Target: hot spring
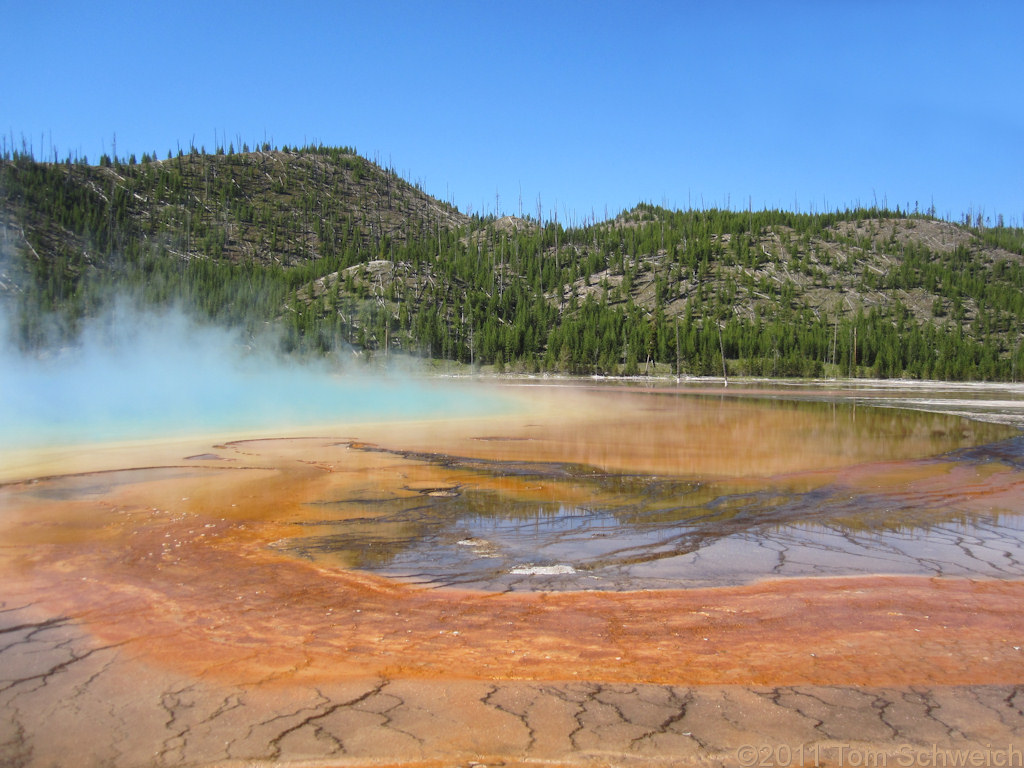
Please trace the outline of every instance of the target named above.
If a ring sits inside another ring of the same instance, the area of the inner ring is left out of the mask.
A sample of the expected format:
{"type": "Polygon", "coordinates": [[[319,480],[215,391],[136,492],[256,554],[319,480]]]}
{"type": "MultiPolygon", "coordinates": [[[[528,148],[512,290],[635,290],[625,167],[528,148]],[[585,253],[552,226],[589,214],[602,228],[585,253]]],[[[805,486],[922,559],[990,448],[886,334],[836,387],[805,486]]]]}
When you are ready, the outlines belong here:
{"type": "Polygon", "coordinates": [[[973,409],[1001,419],[1020,405],[1020,392],[910,392],[905,388],[760,387],[752,390],[549,381],[490,382],[359,376],[331,367],[295,368],[239,348],[218,334],[180,346],[146,328],[152,354],[125,354],[102,345],[5,370],[0,540],[0,763],[45,766],[75,760],[88,765],[212,764],[594,764],[595,760],[660,766],[707,759],[729,766],[749,744],[804,744],[825,751],[850,738],[883,750],[906,744],[990,743],[1019,733],[1024,639],[1024,441],[1015,427],[964,417],[973,409]]]}

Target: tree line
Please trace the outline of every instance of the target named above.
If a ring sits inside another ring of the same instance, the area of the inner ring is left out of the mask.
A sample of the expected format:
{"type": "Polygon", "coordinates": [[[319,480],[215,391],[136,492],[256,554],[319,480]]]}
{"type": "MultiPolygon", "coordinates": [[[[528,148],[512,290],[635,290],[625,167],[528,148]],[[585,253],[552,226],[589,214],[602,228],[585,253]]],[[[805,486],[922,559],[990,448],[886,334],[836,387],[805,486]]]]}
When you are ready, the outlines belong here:
{"type": "Polygon", "coordinates": [[[129,294],[145,306],[184,305],[203,318],[252,330],[276,327],[286,353],[319,355],[348,350],[367,358],[399,352],[503,370],[615,375],[662,374],[780,376],[857,376],[1008,380],[1021,376],[1024,311],[1024,231],[976,221],[954,225],[926,213],[864,208],[812,214],[775,210],[675,210],[641,204],[611,220],[571,226],[530,217],[466,216],[347,148],[309,147],[236,152],[233,145],[210,154],[195,149],[159,160],[147,153],[140,162],[105,156],[97,167],[80,160],[45,163],[19,153],[0,158],[0,190],[11,285],[4,295],[13,307],[15,341],[26,350],[73,338],[84,319],[99,313],[113,294],[129,294]],[[917,232],[940,226],[953,239],[941,246],[917,232]]]}

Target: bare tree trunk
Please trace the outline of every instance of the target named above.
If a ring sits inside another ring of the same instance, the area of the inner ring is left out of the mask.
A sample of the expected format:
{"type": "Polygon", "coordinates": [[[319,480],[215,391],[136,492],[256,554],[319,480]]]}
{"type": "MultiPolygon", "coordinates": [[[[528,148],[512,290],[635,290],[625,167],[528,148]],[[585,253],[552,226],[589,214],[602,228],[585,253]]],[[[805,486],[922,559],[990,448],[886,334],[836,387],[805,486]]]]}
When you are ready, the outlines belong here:
{"type": "Polygon", "coordinates": [[[677,317],[675,324],[676,359],[676,379],[679,380],[680,374],[680,356],[679,333],[679,325],[677,317]]]}
{"type": "Polygon", "coordinates": [[[719,325],[718,332],[720,344],[720,351],[722,360],[723,376],[724,382],[723,386],[727,388],[728,386],[728,378],[726,365],[726,361],[724,353],[724,345],[721,328],[719,325]]]}

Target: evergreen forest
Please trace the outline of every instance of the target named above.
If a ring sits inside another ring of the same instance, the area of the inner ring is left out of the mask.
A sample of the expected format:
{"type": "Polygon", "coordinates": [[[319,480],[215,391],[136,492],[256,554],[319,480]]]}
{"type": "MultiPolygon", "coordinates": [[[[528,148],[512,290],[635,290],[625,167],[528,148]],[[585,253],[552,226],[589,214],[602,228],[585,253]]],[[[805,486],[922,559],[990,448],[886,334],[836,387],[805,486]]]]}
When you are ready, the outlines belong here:
{"type": "Polygon", "coordinates": [[[348,147],[230,146],[154,155],[40,161],[26,152],[4,151],[0,159],[0,292],[11,342],[30,354],[73,342],[83,323],[125,295],[142,307],[183,307],[200,319],[256,333],[272,328],[283,353],[299,356],[343,355],[371,361],[402,354],[494,371],[620,376],[899,377],[953,380],[1019,380],[1024,364],[1024,230],[967,213],[958,222],[937,218],[932,211],[862,208],[811,214],[776,210],[671,210],[645,203],[605,220],[562,221],[536,213],[467,215],[348,147]]]}

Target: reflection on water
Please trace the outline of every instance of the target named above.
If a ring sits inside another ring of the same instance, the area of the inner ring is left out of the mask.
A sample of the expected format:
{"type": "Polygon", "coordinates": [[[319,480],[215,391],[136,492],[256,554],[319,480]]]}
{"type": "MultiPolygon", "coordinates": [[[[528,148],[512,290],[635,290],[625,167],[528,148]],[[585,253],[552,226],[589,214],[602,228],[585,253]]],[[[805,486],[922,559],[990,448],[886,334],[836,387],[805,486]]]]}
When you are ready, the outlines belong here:
{"type": "Polygon", "coordinates": [[[29,485],[26,496],[49,500],[69,500],[93,497],[104,497],[120,487],[156,481],[177,481],[202,475],[202,470],[188,467],[155,467],[153,468],[117,470],[63,476],[56,482],[52,481],[48,482],[33,481],[29,485]]]}
{"type": "MultiPolygon", "coordinates": [[[[955,449],[938,455],[884,463],[854,464],[834,472],[770,478],[667,476],[635,473],[624,474],[573,463],[486,460],[441,454],[402,452],[404,458],[445,467],[450,482],[449,493],[368,501],[352,499],[318,503],[315,518],[303,522],[303,531],[276,544],[284,550],[322,563],[365,569],[431,586],[456,586],[487,589],[629,589],[709,586],[746,583],[760,578],[886,573],[987,577],[1024,576],[1024,517],[1020,513],[1024,437],[957,449],[973,428],[966,421],[930,414],[866,410],[855,424],[830,435],[861,459],[865,445],[917,434],[925,444],[955,449]],[[978,478],[998,472],[1001,494],[988,494],[978,478]],[[331,512],[344,509],[342,520],[331,512]]],[[[706,433],[701,442],[714,461],[736,442],[706,433]]],[[[834,420],[836,408],[805,402],[792,410],[834,420]]],[[[641,435],[664,430],[663,422],[647,424],[641,435]]],[[[762,437],[755,433],[746,438],[755,445],[762,437]]],[[[809,436],[806,451],[820,444],[809,436]]]]}
{"type": "Polygon", "coordinates": [[[595,388],[566,395],[566,408],[586,412],[591,419],[584,425],[557,412],[545,423],[510,429],[502,435],[482,435],[471,449],[472,456],[506,461],[516,458],[531,462],[570,462],[604,470],[690,477],[767,477],[787,473],[830,469],[851,464],[932,456],[968,446],[991,442],[1014,433],[1012,429],[974,422],[952,415],[870,407],[834,399],[828,402],[785,400],[781,397],[686,394],[673,390],[643,392],[595,388]]]}

